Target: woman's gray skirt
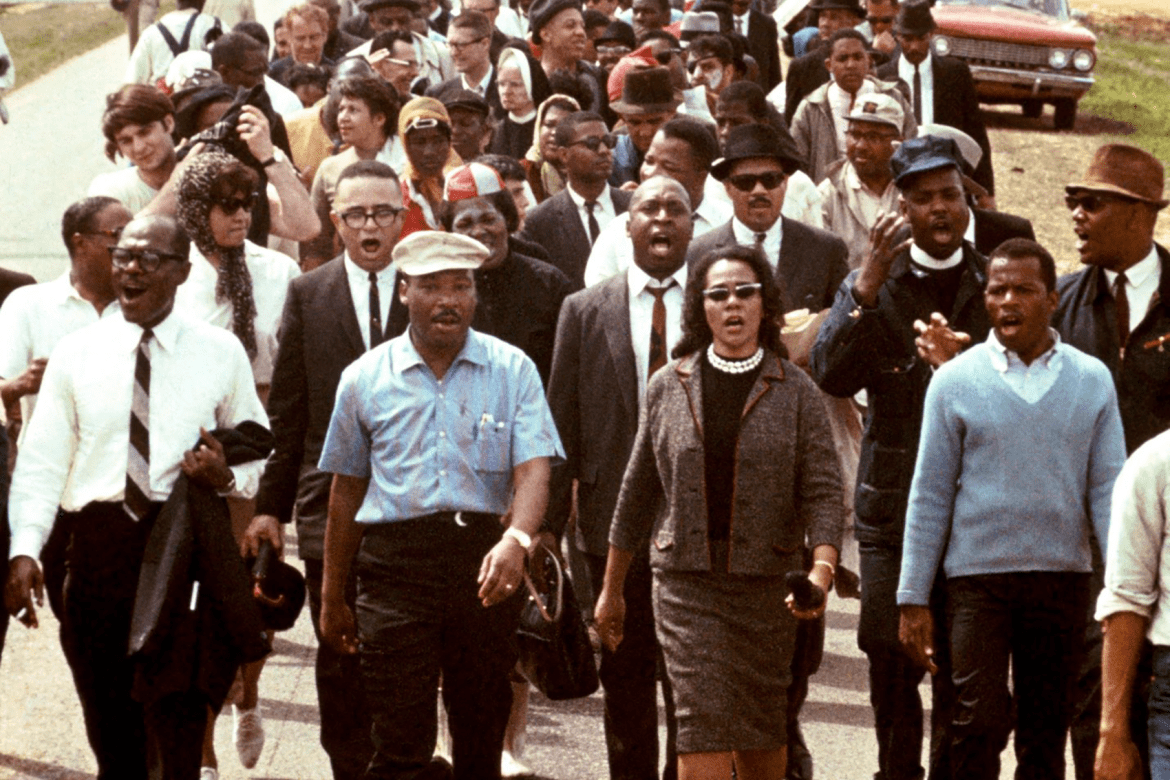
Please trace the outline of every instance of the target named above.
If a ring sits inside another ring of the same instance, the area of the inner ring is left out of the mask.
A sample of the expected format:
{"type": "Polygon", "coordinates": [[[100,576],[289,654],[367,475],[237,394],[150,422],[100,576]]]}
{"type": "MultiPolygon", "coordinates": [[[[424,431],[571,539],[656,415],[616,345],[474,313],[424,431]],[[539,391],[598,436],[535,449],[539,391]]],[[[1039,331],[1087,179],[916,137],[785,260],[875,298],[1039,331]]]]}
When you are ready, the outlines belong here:
{"type": "Polygon", "coordinates": [[[790,680],[796,621],[785,605],[786,590],[783,576],[755,576],[710,572],[654,571],[653,587],[655,623],[673,693],[678,724],[677,748],[679,753],[780,749],[786,745],[786,693],[790,680]]]}

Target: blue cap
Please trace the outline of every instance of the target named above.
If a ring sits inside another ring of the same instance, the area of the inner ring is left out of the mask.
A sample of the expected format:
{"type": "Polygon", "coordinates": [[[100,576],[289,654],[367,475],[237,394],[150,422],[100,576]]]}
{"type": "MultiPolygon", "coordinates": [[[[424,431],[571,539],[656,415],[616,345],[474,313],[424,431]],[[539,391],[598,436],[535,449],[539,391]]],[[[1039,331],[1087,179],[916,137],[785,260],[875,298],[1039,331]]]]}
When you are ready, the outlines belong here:
{"type": "Polygon", "coordinates": [[[917,174],[949,167],[953,167],[962,173],[961,154],[954,140],[937,136],[924,136],[904,141],[890,158],[890,164],[896,186],[901,190],[907,178],[917,174]]]}

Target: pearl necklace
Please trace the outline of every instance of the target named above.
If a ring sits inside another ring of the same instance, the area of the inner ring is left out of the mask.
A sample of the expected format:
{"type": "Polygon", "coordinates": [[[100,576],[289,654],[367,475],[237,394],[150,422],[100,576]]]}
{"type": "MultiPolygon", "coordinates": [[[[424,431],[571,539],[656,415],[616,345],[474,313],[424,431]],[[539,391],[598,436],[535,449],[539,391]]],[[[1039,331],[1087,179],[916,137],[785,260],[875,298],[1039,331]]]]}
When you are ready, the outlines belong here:
{"type": "Polygon", "coordinates": [[[729,360],[716,355],[714,344],[710,344],[707,351],[707,358],[711,365],[718,370],[730,374],[741,374],[749,372],[757,368],[762,361],[764,354],[763,348],[759,347],[755,353],[749,358],[737,360],[729,360]]]}

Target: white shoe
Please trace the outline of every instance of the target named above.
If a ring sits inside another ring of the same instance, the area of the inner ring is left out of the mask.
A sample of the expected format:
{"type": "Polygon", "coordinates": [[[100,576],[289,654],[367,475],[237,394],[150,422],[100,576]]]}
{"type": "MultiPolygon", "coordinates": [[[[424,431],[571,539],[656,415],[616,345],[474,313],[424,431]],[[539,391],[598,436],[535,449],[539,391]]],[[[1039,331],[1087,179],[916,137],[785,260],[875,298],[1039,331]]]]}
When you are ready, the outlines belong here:
{"type": "Polygon", "coordinates": [[[501,775],[505,778],[514,778],[531,777],[535,774],[530,768],[521,762],[509,751],[505,750],[502,754],[501,765],[501,775]]]}
{"type": "Polygon", "coordinates": [[[260,757],[265,740],[265,733],[262,720],[258,706],[250,710],[245,710],[233,705],[233,740],[242,766],[247,769],[253,768],[260,757]]]}
{"type": "Polygon", "coordinates": [[[218,772],[216,768],[208,767],[201,767],[200,772],[200,780],[218,780],[218,772]]]}

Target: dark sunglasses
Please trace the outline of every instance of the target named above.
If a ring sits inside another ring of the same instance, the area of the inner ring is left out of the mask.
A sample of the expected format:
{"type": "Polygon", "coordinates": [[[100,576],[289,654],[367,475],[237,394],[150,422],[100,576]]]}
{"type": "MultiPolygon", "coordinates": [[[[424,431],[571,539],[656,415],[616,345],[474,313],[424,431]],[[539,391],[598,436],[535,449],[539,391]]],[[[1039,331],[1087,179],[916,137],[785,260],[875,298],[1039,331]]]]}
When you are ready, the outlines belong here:
{"type": "Polygon", "coordinates": [[[781,172],[770,171],[759,174],[742,174],[730,176],[726,180],[735,188],[743,192],[750,192],[759,184],[763,184],[765,189],[772,190],[781,186],[788,176],[781,172]]]}
{"type": "Polygon", "coordinates": [[[713,287],[702,291],[702,295],[708,300],[714,302],[723,302],[728,300],[733,293],[737,299],[744,300],[750,299],[761,293],[762,289],[762,283],[744,283],[735,285],[734,290],[724,286],[713,287]]]}
{"type": "Polygon", "coordinates": [[[1112,202],[1133,203],[1134,200],[1120,196],[1106,195],[1102,194],[1084,193],[1086,194],[1066,194],[1065,199],[1065,204],[1070,211],[1076,211],[1079,207],[1087,213],[1093,214],[1099,212],[1112,202]]]}
{"type": "Polygon", "coordinates": [[[680,48],[671,48],[654,53],[655,58],[661,65],[669,65],[673,57],[677,56],[681,57],[684,51],[680,48]]]}
{"type": "Polygon", "coordinates": [[[186,262],[187,258],[179,254],[157,252],[150,250],[134,250],[116,247],[111,252],[112,263],[114,267],[121,269],[128,269],[132,262],[137,262],[138,268],[145,273],[152,273],[156,271],[164,260],[171,260],[181,262],[186,262]]]}
{"type": "Polygon", "coordinates": [[[606,134],[602,136],[595,136],[572,142],[568,146],[582,145],[593,152],[597,152],[603,143],[610,150],[615,149],[617,142],[617,136],[613,134],[606,134]]]}
{"type": "Polygon", "coordinates": [[[405,211],[405,208],[385,205],[379,206],[368,212],[361,209],[355,209],[349,210],[339,215],[342,220],[349,228],[357,230],[363,228],[371,218],[378,227],[389,227],[400,214],[405,211]]]}
{"type": "Polygon", "coordinates": [[[213,205],[219,206],[226,214],[230,215],[235,214],[238,210],[243,209],[247,211],[251,211],[255,205],[258,197],[258,192],[253,192],[243,197],[223,198],[211,198],[213,205]]]}
{"type": "Polygon", "coordinates": [[[897,18],[893,16],[868,16],[867,20],[871,25],[880,24],[892,25],[897,18]]]}

